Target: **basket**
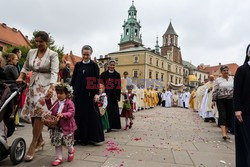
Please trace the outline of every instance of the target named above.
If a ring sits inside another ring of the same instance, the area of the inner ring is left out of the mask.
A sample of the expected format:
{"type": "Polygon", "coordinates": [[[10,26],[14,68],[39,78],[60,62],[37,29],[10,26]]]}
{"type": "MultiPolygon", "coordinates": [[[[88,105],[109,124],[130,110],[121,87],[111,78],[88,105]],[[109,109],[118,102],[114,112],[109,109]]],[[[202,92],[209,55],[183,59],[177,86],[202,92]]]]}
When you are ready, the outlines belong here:
{"type": "Polygon", "coordinates": [[[44,112],[42,115],[42,119],[41,119],[44,125],[50,128],[52,128],[56,127],[57,123],[58,125],[59,118],[51,114],[51,112],[44,112]]]}

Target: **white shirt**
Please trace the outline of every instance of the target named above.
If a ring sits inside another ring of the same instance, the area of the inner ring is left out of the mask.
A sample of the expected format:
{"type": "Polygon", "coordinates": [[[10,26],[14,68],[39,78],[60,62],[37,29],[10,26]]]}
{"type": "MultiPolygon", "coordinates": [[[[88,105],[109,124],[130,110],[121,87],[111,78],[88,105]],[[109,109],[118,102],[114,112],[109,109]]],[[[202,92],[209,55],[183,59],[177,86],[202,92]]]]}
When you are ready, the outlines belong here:
{"type": "Polygon", "coordinates": [[[82,61],[85,65],[86,64],[90,63],[90,60],[86,61],[88,62],[82,61]]]}
{"type": "Polygon", "coordinates": [[[109,70],[109,73],[114,73],[114,71],[109,70]]]}
{"type": "Polygon", "coordinates": [[[63,107],[64,109],[64,104],[66,100],[67,99],[60,101],[59,99],[58,103],[59,103],[58,113],[62,113],[63,107]]]}

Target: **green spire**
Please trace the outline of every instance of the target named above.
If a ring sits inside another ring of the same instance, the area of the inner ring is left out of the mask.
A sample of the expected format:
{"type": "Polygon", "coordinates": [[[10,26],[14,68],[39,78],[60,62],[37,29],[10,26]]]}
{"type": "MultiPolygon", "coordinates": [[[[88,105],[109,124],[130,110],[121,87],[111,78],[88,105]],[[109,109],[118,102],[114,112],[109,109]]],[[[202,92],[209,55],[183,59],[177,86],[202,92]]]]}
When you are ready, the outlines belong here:
{"type": "Polygon", "coordinates": [[[158,39],[158,35],[157,35],[155,49],[155,53],[160,53],[160,48],[158,39]]]}
{"type": "Polygon", "coordinates": [[[134,4],[134,0],[133,0],[131,5],[128,11],[128,18],[125,22],[124,20],[123,29],[123,33],[122,37],[120,41],[120,45],[121,44],[129,42],[137,43],[138,45],[142,45],[142,41],[141,37],[140,30],[141,27],[140,22],[137,21],[137,12],[136,8],[134,4]]]}

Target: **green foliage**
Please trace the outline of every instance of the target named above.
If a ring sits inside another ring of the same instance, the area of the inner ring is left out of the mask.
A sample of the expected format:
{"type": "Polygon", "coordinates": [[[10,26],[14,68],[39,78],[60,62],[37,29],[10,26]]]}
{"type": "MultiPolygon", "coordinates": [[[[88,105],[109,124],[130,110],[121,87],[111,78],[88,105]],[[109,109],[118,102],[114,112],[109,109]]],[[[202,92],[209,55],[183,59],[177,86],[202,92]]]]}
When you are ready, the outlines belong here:
{"type": "Polygon", "coordinates": [[[15,48],[19,48],[21,50],[22,56],[20,60],[19,61],[19,62],[22,66],[27,56],[29,49],[28,47],[22,46],[16,46],[18,47],[14,46],[9,46],[5,51],[4,53],[3,51],[3,57],[6,58],[6,56],[8,53],[12,53],[12,50],[15,48]]]}

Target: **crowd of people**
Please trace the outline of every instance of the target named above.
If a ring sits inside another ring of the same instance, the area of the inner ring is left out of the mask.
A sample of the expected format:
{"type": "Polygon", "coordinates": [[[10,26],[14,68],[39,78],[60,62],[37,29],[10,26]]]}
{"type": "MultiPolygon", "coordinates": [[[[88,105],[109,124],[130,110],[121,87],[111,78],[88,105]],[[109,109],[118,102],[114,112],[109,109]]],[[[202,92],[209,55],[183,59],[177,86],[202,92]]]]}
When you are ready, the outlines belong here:
{"type": "MultiPolygon", "coordinates": [[[[35,40],[37,48],[29,51],[26,59],[22,67],[18,64],[21,54],[20,49],[14,49],[13,52],[7,55],[6,60],[7,64],[0,70],[1,79],[8,80],[16,80],[18,84],[28,81],[28,85],[23,102],[22,111],[18,115],[30,117],[32,125],[32,140],[25,158],[26,161],[31,161],[37,151],[43,148],[45,144],[42,133],[44,124],[42,119],[45,112],[49,110],[51,114],[57,117],[59,122],[55,127],[49,128],[52,146],[55,146],[56,158],[51,164],[55,166],[62,164],[62,151],[64,145],[68,150],[68,162],[73,161],[75,152],[74,145],[101,144],[104,140],[104,132],[110,133],[113,130],[122,128],[120,117],[124,117],[125,121],[124,130],[132,129],[134,122],[134,112],[142,110],[147,110],[159,106],[168,108],[173,107],[178,107],[185,108],[198,113],[207,122],[211,121],[214,122],[218,116],[218,125],[221,129],[222,137],[225,141],[229,139],[228,132],[235,133],[236,143],[236,158],[237,166],[250,166],[250,155],[249,114],[249,96],[250,92],[249,85],[249,64],[250,50],[248,45],[245,63],[237,71],[235,79],[228,74],[229,69],[228,66],[220,66],[221,76],[215,80],[214,76],[210,75],[208,82],[194,90],[184,89],[184,91],[167,89],[160,90],[150,85],[146,88],[144,84],[135,84],[128,76],[128,71],[123,72],[123,77],[115,70],[116,62],[112,59],[106,64],[104,72],[100,73],[98,65],[90,59],[93,52],[92,46],[84,45],[81,50],[82,56],[82,61],[75,64],[74,70],[72,76],[70,73],[70,63],[66,63],[66,65],[62,72],[62,81],[65,83],[58,83],[59,69],[59,62],[57,53],[48,48],[49,36],[45,31],[39,31],[35,36],[35,40]]],[[[17,117],[16,125],[23,126],[17,117]]]]}

